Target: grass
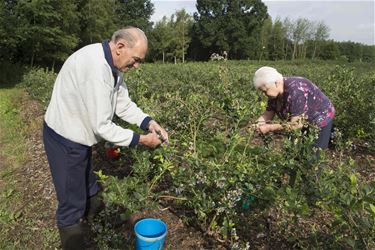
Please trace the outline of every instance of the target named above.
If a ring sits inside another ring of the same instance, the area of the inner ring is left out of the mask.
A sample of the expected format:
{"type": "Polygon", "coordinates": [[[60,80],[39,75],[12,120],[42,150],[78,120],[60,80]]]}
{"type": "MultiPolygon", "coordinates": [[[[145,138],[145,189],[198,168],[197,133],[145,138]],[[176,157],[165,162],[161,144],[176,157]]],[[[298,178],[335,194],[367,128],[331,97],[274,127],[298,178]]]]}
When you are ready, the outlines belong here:
{"type": "Polygon", "coordinates": [[[0,170],[0,226],[0,248],[3,249],[13,245],[13,243],[9,237],[19,218],[20,214],[12,209],[13,206],[21,202],[21,193],[16,190],[15,187],[16,180],[14,176],[14,172],[21,167],[23,162],[25,161],[26,149],[23,143],[24,137],[22,130],[22,123],[17,110],[13,103],[20,90],[15,88],[0,88],[0,156],[1,161],[0,170]]]}
{"type": "Polygon", "coordinates": [[[23,89],[15,87],[1,87],[0,90],[0,249],[53,249],[52,245],[58,238],[56,230],[45,228],[39,230],[35,230],[38,226],[38,217],[43,216],[43,213],[30,218],[30,212],[40,206],[40,200],[28,200],[25,193],[20,186],[22,176],[20,174],[27,162],[27,147],[25,141],[30,128],[24,123],[20,114],[20,106],[19,101],[25,93],[23,89]],[[34,245],[37,241],[38,246],[34,245]]]}

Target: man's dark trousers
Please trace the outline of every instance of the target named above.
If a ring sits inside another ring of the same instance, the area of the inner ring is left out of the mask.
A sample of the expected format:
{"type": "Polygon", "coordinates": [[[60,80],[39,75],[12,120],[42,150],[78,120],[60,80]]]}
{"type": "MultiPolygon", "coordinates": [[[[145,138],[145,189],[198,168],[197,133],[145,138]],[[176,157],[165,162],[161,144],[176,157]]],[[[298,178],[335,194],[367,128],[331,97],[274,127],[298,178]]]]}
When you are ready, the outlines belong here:
{"type": "Polygon", "coordinates": [[[97,194],[99,190],[96,177],[92,169],[92,159],[91,161],[92,148],[84,145],[73,142],[63,137],[58,134],[44,123],[43,134],[43,141],[49,164],[57,196],[58,206],[56,214],[57,224],[59,228],[68,226],[79,223],[85,212],[87,199],[97,194]]]}

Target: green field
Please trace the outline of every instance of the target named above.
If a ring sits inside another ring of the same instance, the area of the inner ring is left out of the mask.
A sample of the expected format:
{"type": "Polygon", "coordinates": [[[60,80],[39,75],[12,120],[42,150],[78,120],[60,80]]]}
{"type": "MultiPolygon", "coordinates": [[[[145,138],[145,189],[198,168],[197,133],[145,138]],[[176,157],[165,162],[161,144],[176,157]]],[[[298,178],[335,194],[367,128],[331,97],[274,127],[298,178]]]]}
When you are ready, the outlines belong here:
{"type": "MultiPolygon", "coordinates": [[[[125,75],[125,80],[133,100],[143,109],[168,129],[171,138],[170,145],[151,150],[140,147],[131,150],[122,148],[123,156],[113,166],[120,174],[112,174],[98,162],[96,170],[101,170],[101,180],[105,190],[104,194],[107,204],[126,212],[124,217],[158,204],[178,211],[185,224],[199,228],[213,239],[233,249],[259,248],[267,246],[285,248],[374,249],[375,231],[375,189],[374,176],[375,101],[371,93],[375,93],[375,73],[373,65],[359,63],[353,64],[340,64],[336,62],[304,61],[286,62],[223,61],[219,62],[175,64],[145,64],[138,70],[125,75]],[[333,102],[337,111],[335,121],[336,134],[335,145],[318,159],[313,150],[314,132],[304,139],[298,131],[266,136],[260,136],[244,128],[247,123],[256,119],[265,108],[266,100],[252,85],[252,76],[257,68],[265,65],[274,66],[285,76],[303,76],[310,79],[325,92],[333,102]],[[131,168],[130,174],[121,174],[121,168],[129,168],[129,163],[131,168]],[[316,170],[322,168],[320,180],[316,178],[316,170]]],[[[21,85],[45,107],[48,103],[56,74],[42,69],[33,69],[24,75],[21,85]]],[[[112,232],[101,228],[96,240],[102,245],[114,244],[112,232]]],[[[7,208],[2,208],[4,216],[12,216],[7,208]]],[[[126,127],[130,125],[117,121],[126,127]]],[[[131,127],[139,132],[139,128],[131,127]]]]}

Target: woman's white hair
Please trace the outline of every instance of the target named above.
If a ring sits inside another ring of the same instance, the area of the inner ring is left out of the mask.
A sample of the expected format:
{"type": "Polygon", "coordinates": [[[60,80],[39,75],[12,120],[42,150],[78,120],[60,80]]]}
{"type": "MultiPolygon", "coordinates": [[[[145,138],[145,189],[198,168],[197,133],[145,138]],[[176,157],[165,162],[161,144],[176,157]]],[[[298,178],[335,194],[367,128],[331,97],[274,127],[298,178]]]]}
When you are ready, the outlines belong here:
{"type": "Polygon", "coordinates": [[[276,81],[281,80],[282,80],[283,76],[274,68],[266,66],[259,68],[255,73],[253,78],[253,82],[256,89],[259,89],[260,87],[265,86],[267,87],[275,84],[276,81]]]}

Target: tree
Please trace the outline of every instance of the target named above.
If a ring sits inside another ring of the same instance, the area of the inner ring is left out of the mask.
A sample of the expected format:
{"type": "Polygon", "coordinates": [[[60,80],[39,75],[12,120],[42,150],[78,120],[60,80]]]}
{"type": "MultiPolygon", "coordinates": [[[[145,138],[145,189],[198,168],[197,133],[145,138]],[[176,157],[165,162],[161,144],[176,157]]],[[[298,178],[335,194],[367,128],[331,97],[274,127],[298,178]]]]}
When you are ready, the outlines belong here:
{"type": "Polygon", "coordinates": [[[151,34],[150,39],[152,42],[150,44],[150,49],[149,53],[148,53],[152,60],[162,57],[162,59],[163,63],[164,63],[166,59],[166,55],[171,49],[171,44],[173,37],[173,30],[170,24],[171,23],[165,15],[161,20],[156,23],[153,29],[151,34]]]}
{"type": "Polygon", "coordinates": [[[209,58],[210,54],[218,51],[218,46],[225,48],[229,48],[229,45],[225,39],[224,30],[224,20],[223,16],[226,15],[226,0],[211,1],[203,0],[197,0],[196,9],[197,7],[197,12],[194,13],[194,18],[195,22],[192,28],[192,38],[191,42],[192,46],[189,51],[192,56],[195,60],[205,60],[209,58]]]}
{"type": "Polygon", "coordinates": [[[338,44],[332,40],[328,40],[330,41],[325,41],[322,45],[322,49],[321,58],[324,60],[335,60],[339,58],[340,54],[339,47],[338,49],[338,44]]]}
{"type": "Polygon", "coordinates": [[[280,18],[276,18],[275,22],[273,24],[268,46],[269,54],[269,59],[274,60],[284,59],[285,58],[285,54],[286,36],[286,30],[280,18]]]}
{"type": "Polygon", "coordinates": [[[269,18],[267,18],[263,24],[260,34],[260,41],[259,39],[260,45],[260,51],[261,51],[259,59],[260,60],[261,60],[263,56],[266,59],[268,59],[268,54],[270,37],[272,36],[272,20],[270,16],[269,18]]]}
{"type": "Polygon", "coordinates": [[[192,43],[193,47],[192,51],[196,59],[207,59],[211,53],[216,53],[224,51],[229,51],[229,57],[235,59],[255,58],[259,53],[259,34],[264,21],[268,18],[267,7],[259,0],[220,0],[216,1],[204,0],[197,0],[197,11],[194,15],[195,23],[193,27],[192,43]]]}
{"type": "Polygon", "coordinates": [[[349,41],[345,42],[342,42],[338,44],[339,50],[340,50],[340,54],[346,57],[349,62],[353,62],[357,60],[362,60],[363,52],[364,45],[361,45],[361,44],[349,41]]]}
{"type": "Polygon", "coordinates": [[[0,41],[4,41],[5,37],[6,37],[5,24],[6,17],[5,8],[5,2],[2,2],[1,0],[0,5],[0,41]]]}
{"type": "Polygon", "coordinates": [[[283,22],[283,26],[285,29],[285,58],[283,59],[292,58],[293,51],[292,44],[293,38],[293,34],[295,27],[295,23],[291,20],[289,18],[285,18],[283,22]]]}
{"type": "Polygon", "coordinates": [[[152,24],[149,20],[154,11],[154,6],[151,0],[114,0],[115,2],[114,9],[115,7],[115,24],[120,28],[126,26],[134,26],[139,28],[143,30],[146,34],[151,32],[152,24]]]}
{"type": "Polygon", "coordinates": [[[363,49],[362,60],[365,62],[374,63],[375,61],[375,46],[362,45],[363,49]]]}
{"type": "MultiPolygon", "coordinates": [[[[191,39],[189,36],[189,32],[193,24],[192,17],[183,9],[179,11],[177,11],[175,15],[176,19],[174,22],[174,26],[176,45],[176,56],[181,58],[181,59],[184,64],[185,60],[185,56],[191,39]]],[[[173,23],[173,18],[172,21],[173,23]]]]}
{"type": "Polygon", "coordinates": [[[329,38],[329,27],[322,21],[317,22],[319,23],[314,24],[315,29],[314,36],[314,47],[312,55],[312,59],[316,58],[314,57],[319,57],[319,48],[322,42],[323,41],[329,38]]]}
{"type": "Polygon", "coordinates": [[[20,38],[17,33],[18,25],[18,19],[15,11],[18,1],[14,0],[5,0],[0,2],[0,58],[4,59],[8,61],[12,61],[13,62],[18,60],[17,55],[22,53],[18,53],[18,47],[20,47],[20,38]]]}
{"type": "Polygon", "coordinates": [[[293,49],[292,60],[294,60],[298,55],[298,47],[299,43],[302,43],[308,39],[309,34],[308,29],[310,24],[309,20],[302,18],[298,18],[293,26],[292,36],[293,44],[293,49]]]}
{"type": "Polygon", "coordinates": [[[1,1],[0,4],[0,55],[3,59],[6,53],[6,49],[4,48],[3,48],[6,44],[7,43],[6,38],[7,37],[6,24],[5,20],[7,20],[6,14],[5,3],[6,2],[1,1]]]}
{"type": "Polygon", "coordinates": [[[69,0],[52,1],[48,0],[35,0],[31,1],[18,1],[14,7],[14,11],[18,21],[15,31],[16,35],[19,39],[18,47],[24,58],[28,58],[31,66],[36,62],[48,64],[53,68],[56,61],[61,62],[66,59],[72,51],[77,46],[78,40],[77,34],[79,27],[78,22],[79,14],[77,11],[75,3],[69,0]]]}
{"type": "Polygon", "coordinates": [[[191,40],[190,33],[193,22],[192,17],[183,9],[179,10],[169,18],[165,16],[159,21],[155,25],[152,32],[150,37],[152,41],[150,48],[150,55],[155,58],[159,58],[162,57],[163,63],[167,60],[173,59],[176,63],[177,59],[185,63],[185,56],[191,40]]]}
{"type": "Polygon", "coordinates": [[[96,42],[101,42],[102,40],[110,38],[112,34],[117,28],[113,17],[115,14],[113,7],[113,0],[79,0],[78,10],[80,14],[80,42],[79,47],[96,42]]]}

